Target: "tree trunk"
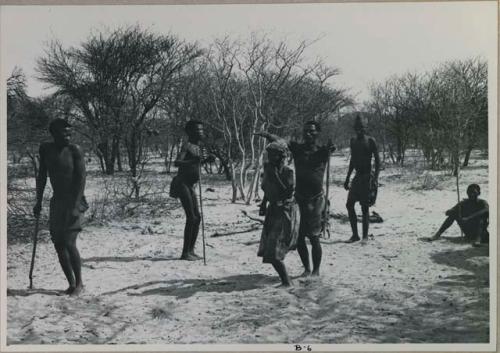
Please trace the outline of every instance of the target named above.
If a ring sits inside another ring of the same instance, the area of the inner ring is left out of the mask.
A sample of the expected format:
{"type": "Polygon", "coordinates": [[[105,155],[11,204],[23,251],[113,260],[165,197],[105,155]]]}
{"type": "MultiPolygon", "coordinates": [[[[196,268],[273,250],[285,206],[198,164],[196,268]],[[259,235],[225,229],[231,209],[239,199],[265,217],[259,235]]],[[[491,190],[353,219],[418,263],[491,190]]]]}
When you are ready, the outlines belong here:
{"type": "Polygon", "coordinates": [[[466,149],[464,160],[462,166],[463,167],[467,167],[469,163],[470,156],[473,149],[473,147],[472,146],[468,146],[467,151],[466,149]]]}
{"type": "Polygon", "coordinates": [[[123,172],[122,161],[120,148],[119,144],[116,148],[117,153],[116,157],[118,170],[119,172],[123,172]]]}
{"type": "Polygon", "coordinates": [[[460,162],[459,154],[457,152],[453,152],[451,160],[452,160],[452,170],[453,176],[458,176],[458,174],[460,162]]]}
{"type": "Polygon", "coordinates": [[[113,159],[112,156],[108,155],[104,162],[105,162],[105,173],[108,175],[113,175],[114,173],[114,166],[115,164],[113,159]]]}
{"type": "Polygon", "coordinates": [[[402,165],[402,142],[401,138],[398,137],[397,140],[397,155],[396,159],[397,163],[402,165]]]}
{"type": "Polygon", "coordinates": [[[392,162],[392,164],[395,164],[396,162],[394,155],[393,147],[392,144],[389,144],[389,156],[392,162]]]}
{"type": "Polygon", "coordinates": [[[130,170],[132,177],[136,177],[137,175],[137,148],[136,133],[132,132],[129,138],[129,140],[127,144],[127,148],[128,162],[130,170]]]}
{"type": "Polygon", "coordinates": [[[168,160],[168,163],[166,163],[167,173],[170,173],[173,162],[174,151],[175,147],[176,149],[177,143],[173,142],[167,154],[166,160],[168,160]]]}
{"type": "Polygon", "coordinates": [[[387,154],[386,147],[386,138],[384,133],[382,140],[382,155],[383,153],[382,163],[385,164],[386,158],[386,152],[387,154]]]}
{"type": "Polygon", "coordinates": [[[30,159],[34,173],[35,179],[38,175],[38,170],[39,162],[39,158],[35,155],[29,152],[27,154],[30,159]]]}
{"type": "Polygon", "coordinates": [[[258,183],[260,172],[261,162],[263,151],[262,151],[259,156],[254,170],[254,174],[247,193],[246,198],[246,204],[248,205],[250,204],[255,190],[258,183]]]}
{"type": "Polygon", "coordinates": [[[256,181],[254,193],[255,195],[255,199],[256,201],[260,201],[261,200],[260,193],[260,186],[261,180],[260,182],[261,176],[261,174],[260,169],[257,176],[257,181],[256,181]]]}
{"type": "Polygon", "coordinates": [[[230,167],[230,177],[232,189],[232,194],[231,203],[235,203],[237,199],[237,195],[238,189],[236,183],[235,167],[234,162],[231,161],[228,163],[230,167]]]}
{"type": "Polygon", "coordinates": [[[104,162],[104,170],[105,174],[109,175],[113,175],[114,173],[115,159],[114,161],[115,155],[110,149],[109,146],[109,142],[110,141],[106,140],[102,142],[97,146],[97,147],[102,156],[102,158],[104,162]]]}
{"type": "Polygon", "coordinates": [[[104,175],[105,172],[105,166],[103,157],[101,152],[97,149],[95,152],[95,153],[98,158],[101,170],[104,175]]]}

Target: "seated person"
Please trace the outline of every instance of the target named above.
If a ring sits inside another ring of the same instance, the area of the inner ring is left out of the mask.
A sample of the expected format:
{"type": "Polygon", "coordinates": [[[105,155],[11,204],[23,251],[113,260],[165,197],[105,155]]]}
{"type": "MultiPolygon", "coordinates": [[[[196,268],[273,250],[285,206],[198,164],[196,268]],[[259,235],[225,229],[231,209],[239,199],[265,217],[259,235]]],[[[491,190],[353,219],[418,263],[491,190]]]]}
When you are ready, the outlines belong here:
{"type": "Polygon", "coordinates": [[[445,213],[447,217],[442,225],[433,237],[426,239],[431,241],[439,239],[442,234],[456,221],[464,234],[466,241],[472,242],[475,247],[481,243],[489,243],[489,234],[487,228],[488,227],[489,211],[488,203],[484,200],[477,198],[480,194],[480,187],[476,184],[472,184],[468,186],[467,191],[468,198],[460,202],[445,213]]]}

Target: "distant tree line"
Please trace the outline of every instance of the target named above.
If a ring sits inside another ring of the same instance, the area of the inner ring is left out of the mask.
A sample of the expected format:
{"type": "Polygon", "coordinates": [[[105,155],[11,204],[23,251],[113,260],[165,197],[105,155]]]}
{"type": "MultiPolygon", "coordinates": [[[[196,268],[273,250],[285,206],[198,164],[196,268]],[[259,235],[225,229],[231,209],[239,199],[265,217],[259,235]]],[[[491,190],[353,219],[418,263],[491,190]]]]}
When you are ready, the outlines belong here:
{"type": "Polygon", "coordinates": [[[369,121],[370,129],[380,141],[382,147],[395,163],[404,164],[406,152],[409,148],[416,148],[421,150],[429,168],[434,169],[449,168],[455,175],[460,166],[467,166],[473,149],[488,150],[488,116],[487,63],[479,57],[465,60],[456,60],[443,63],[433,70],[425,73],[408,73],[390,78],[384,82],[375,84],[370,87],[371,98],[364,104],[364,111],[369,121]]]}
{"type": "MultiPolygon", "coordinates": [[[[58,41],[51,42],[37,62],[38,78],[54,90],[48,97],[32,98],[26,95],[26,79],[19,69],[14,70],[7,83],[8,107],[8,150],[12,161],[28,156],[36,169],[36,148],[45,135],[49,118],[62,117],[69,118],[79,133],[79,142],[96,156],[104,174],[112,175],[117,171],[126,171],[139,198],[141,173],[152,156],[162,156],[168,172],[182,142],[184,124],[192,118],[206,123],[208,149],[218,157],[218,171],[224,174],[232,186],[232,201],[241,200],[250,203],[257,192],[265,141],[254,136],[254,132],[265,129],[285,137],[299,138],[303,121],[314,120],[324,123],[325,131],[340,147],[347,147],[352,125],[354,101],[346,89],[335,83],[339,70],[307,55],[311,42],[303,41],[291,47],[286,41],[273,41],[265,35],[252,34],[247,40],[235,40],[228,37],[215,40],[207,46],[184,41],[173,35],[158,34],[134,25],[108,32],[94,32],[77,47],[65,47],[58,41]]],[[[367,117],[370,131],[378,140],[385,155],[391,156],[395,163],[404,164],[406,151],[410,148],[419,148],[432,169],[450,166],[456,169],[460,160],[466,166],[473,148],[487,148],[487,64],[480,59],[446,62],[429,73],[396,76],[370,87],[370,100],[364,103],[359,112],[367,117]]]]}
{"type": "MultiPolygon", "coordinates": [[[[203,48],[197,43],[188,43],[172,35],[162,35],[134,26],[107,32],[93,32],[80,46],[66,47],[54,40],[37,62],[38,78],[56,90],[35,109],[41,115],[25,122],[15,117],[19,109],[10,107],[9,134],[14,139],[15,131],[21,131],[20,125],[28,126],[38,133],[46,133],[39,126],[45,125],[53,113],[48,101],[73,122],[88,146],[98,158],[103,172],[110,175],[123,169],[126,162],[132,180],[139,180],[143,167],[153,152],[164,156],[168,170],[181,142],[182,128],[187,120],[196,119],[206,123],[210,150],[218,157],[221,171],[233,185],[232,200],[243,199],[249,203],[258,185],[259,172],[265,142],[251,134],[264,128],[287,136],[296,135],[303,121],[312,119],[325,120],[335,111],[353,103],[344,89],[336,87],[331,81],[340,72],[317,61],[311,61],[305,54],[310,43],[302,42],[292,48],[284,41],[275,43],[265,36],[252,35],[247,41],[225,38],[218,40],[203,48]]],[[[20,150],[13,143],[9,143],[9,150],[20,150]]]]}

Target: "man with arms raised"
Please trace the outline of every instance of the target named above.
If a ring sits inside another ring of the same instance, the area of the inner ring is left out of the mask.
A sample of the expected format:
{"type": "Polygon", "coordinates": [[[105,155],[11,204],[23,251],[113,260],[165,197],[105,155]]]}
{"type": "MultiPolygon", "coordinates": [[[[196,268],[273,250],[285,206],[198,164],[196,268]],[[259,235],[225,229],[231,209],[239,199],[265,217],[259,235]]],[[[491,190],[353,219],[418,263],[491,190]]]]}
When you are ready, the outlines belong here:
{"type": "MultiPolygon", "coordinates": [[[[319,134],[321,130],[320,124],[315,121],[309,121],[304,124],[303,131],[303,143],[291,141],[288,145],[294,160],[296,175],[296,186],[295,195],[300,211],[300,222],[297,249],[305,270],[303,276],[313,275],[318,277],[322,255],[322,250],[319,238],[321,234],[324,223],[324,210],[327,202],[323,188],[323,182],[324,174],[330,154],[336,148],[331,144],[323,146],[318,145],[317,140],[319,134]],[[312,248],[312,256],[313,268],[311,273],[308,250],[305,239],[306,237],[310,240],[312,248]]],[[[282,138],[266,132],[261,132],[256,135],[262,136],[272,141],[277,141],[282,138]]]]}
{"type": "Polygon", "coordinates": [[[40,163],[39,172],[36,181],[36,204],[33,209],[35,216],[39,216],[42,206],[43,195],[48,175],[53,189],[53,195],[50,202],[49,226],[51,237],[58,255],[59,261],[70,287],[64,293],[77,296],[83,289],[83,284],[81,276],[81,262],[79,252],[76,246],[77,235],[81,230],[81,215],[88,207],[84,198],[85,178],[85,165],[83,153],[77,145],[70,143],[71,133],[71,125],[63,119],[54,119],[49,126],[49,130],[53,138],[53,142],[41,144],[39,151],[40,163]]]}

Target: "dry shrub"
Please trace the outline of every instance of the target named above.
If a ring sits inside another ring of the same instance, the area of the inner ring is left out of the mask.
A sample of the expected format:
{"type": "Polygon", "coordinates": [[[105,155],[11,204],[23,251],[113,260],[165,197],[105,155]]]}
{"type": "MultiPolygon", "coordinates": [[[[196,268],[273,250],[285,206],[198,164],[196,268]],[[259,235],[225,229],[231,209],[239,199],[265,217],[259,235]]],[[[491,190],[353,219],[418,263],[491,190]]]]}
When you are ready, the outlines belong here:
{"type": "Polygon", "coordinates": [[[441,189],[441,187],[442,177],[429,173],[425,173],[424,175],[417,178],[417,179],[410,187],[411,190],[437,190],[441,189]]]}
{"type": "Polygon", "coordinates": [[[90,222],[95,222],[103,225],[111,220],[122,220],[131,217],[154,217],[168,214],[170,210],[177,207],[176,202],[168,196],[168,183],[155,180],[156,174],[152,177],[143,177],[139,179],[132,180],[130,176],[124,176],[102,177],[99,183],[99,192],[93,197],[88,200],[89,204],[89,208],[86,219],[90,222]],[[136,198],[135,189],[139,183],[141,194],[136,198]]]}
{"type": "MultiPolygon", "coordinates": [[[[23,164],[9,164],[7,171],[7,238],[9,244],[23,242],[30,242],[33,235],[35,220],[32,210],[35,203],[36,194],[34,186],[29,184],[29,178],[33,173],[32,168],[30,171],[29,166],[23,164]]],[[[42,212],[40,220],[40,231],[46,227],[47,220],[47,216],[46,212],[42,212]]]]}

